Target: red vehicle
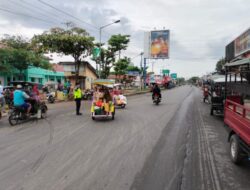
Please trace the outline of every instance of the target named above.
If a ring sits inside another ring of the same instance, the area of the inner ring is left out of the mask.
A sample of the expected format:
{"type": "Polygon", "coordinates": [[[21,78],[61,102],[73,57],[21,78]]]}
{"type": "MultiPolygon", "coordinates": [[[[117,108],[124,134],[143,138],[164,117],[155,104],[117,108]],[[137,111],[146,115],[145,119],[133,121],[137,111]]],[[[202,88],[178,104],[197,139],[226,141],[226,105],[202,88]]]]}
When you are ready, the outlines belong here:
{"type": "Polygon", "coordinates": [[[228,125],[229,133],[228,139],[230,143],[230,148],[231,158],[234,163],[238,164],[244,159],[250,158],[250,103],[249,105],[250,99],[250,59],[246,59],[238,61],[232,63],[228,63],[225,65],[226,71],[226,98],[224,110],[224,122],[227,127],[228,125]],[[240,77],[240,80],[236,79],[240,77]]]}

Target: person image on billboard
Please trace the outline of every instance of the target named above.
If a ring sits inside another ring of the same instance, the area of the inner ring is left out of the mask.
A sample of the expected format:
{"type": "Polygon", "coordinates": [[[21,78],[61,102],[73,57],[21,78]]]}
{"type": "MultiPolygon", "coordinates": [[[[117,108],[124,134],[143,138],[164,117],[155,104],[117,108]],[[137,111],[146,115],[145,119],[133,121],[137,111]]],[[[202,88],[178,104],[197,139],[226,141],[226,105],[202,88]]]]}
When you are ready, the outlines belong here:
{"type": "Polygon", "coordinates": [[[168,32],[166,31],[153,31],[151,34],[151,57],[154,58],[168,58],[168,48],[169,50],[168,43],[168,32]]]}

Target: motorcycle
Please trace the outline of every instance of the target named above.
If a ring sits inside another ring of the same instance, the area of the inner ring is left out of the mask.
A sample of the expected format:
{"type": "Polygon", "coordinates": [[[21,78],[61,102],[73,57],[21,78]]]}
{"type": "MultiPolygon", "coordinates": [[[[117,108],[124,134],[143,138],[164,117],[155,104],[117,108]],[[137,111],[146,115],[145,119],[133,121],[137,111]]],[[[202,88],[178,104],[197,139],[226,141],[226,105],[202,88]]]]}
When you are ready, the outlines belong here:
{"type": "Polygon", "coordinates": [[[50,103],[54,103],[55,101],[55,93],[51,92],[47,94],[46,95],[47,101],[50,103]]]}
{"type": "Polygon", "coordinates": [[[93,96],[93,91],[91,90],[86,90],[83,95],[82,99],[85,100],[91,100],[93,96]]]}
{"type": "Polygon", "coordinates": [[[21,122],[26,121],[31,117],[33,116],[37,116],[38,119],[42,118],[42,119],[46,118],[48,109],[45,103],[46,102],[38,102],[31,104],[32,106],[30,113],[30,115],[29,117],[26,113],[26,109],[22,107],[18,106],[14,106],[10,113],[9,119],[9,124],[12,126],[14,126],[21,122]]]}
{"type": "Polygon", "coordinates": [[[159,94],[154,94],[153,99],[153,103],[157,105],[161,102],[161,98],[160,98],[159,94]]]}

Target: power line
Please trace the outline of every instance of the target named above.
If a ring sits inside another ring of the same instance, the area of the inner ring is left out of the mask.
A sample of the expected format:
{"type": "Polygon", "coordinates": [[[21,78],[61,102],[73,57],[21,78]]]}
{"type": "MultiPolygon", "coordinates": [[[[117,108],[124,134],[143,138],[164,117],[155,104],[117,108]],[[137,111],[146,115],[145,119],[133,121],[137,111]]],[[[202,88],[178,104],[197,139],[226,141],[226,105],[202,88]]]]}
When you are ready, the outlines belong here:
{"type": "MultiPolygon", "coordinates": [[[[19,6],[31,11],[34,11],[34,9],[33,9],[29,7],[28,8],[26,4],[26,7],[25,4],[22,4],[19,2],[15,2],[11,0],[8,1],[8,2],[16,5],[16,3],[19,5],[19,6]]],[[[48,19],[52,19],[51,18],[44,14],[41,14],[40,12],[40,16],[45,17],[47,17],[48,19]]],[[[59,23],[53,22],[54,24],[58,24],[59,23]]]]}
{"type": "MultiPolygon", "coordinates": [[[[18,0],[21,1],[27,6],[35,8],[35,9],[40,11],[40,12],[42,11],[47,12],[48,15],[52,16],[52,20],[53,19],[55,18],[53,17],[60,18],[62,19],[58,20],[60,19],[56,19],[61,23],[59,24],[64,24],[70,22],[74,23],[73,22],[73,21],[67,19],[68,16],[66,14],[66,17],[63,18],[60,17],[62,16],[60,15],[59,15],[54,12],[52,13],[49,11],[44,7],[40,7],[36,6],[29,2],[27,2],[24,0],[18,0]],[[43,9],[44,8],[46,9],[43,9]]],[[[93,31],[95,30],[91,28],[90,30],[93,31]]],[[[51,18],[46,15],[46,17],[50,18],[51,20],[51,18]]],[[[64,15],[65,16],[65,13],[64,15]]]]}
{"type": "Polygon", "coordinates": [[[99,28],[93,25],[78,18],[70,14],[55,7],[50,4],[47,3],[41,0],[38,0],[39,2],[43,4],[56,10],[68,16],[70,16],[70,17],[75,19],[81,22],[82,23],[86,24],[96,29],[97,29],[99,28]]]}
{"type": "MultiPolygon", "coordinates": [[[[90,30],[95,31],[93,30],[94,28],[96,33],[97,32],[99,31],[99,27],[96,26],[92,24],[82,20],[75,16],[64,11],[63,11],[56,7],[52,5],[41,0],[38,0],[39,2],[51,8],[56,10],[61,13],[75,19],[80,22],[88,25],[93,28],[90,30]]],[[[113,35],[107,32],[103,31],[103,36],[104,34],[107,38],[108,35],[113,35]]]]}
{"type": "Polygon", "coordinates": [[[56,17],[59,17],[59,15],[48,11],[47,9],[43,9],[41,10],[41,7],[36,6],[33,4],[24,0],[18,0],[21,1],[27,5],[32,6],[30,7],[37,8],[35,9],[40,11],[40,12],[43,11],[47,12],[47,13],[56,17]]]}
{"type": "Polygon", "coordinates": [[[43,22],[47,23],[54,24],[53,22],[45,20],[40,18],[25,14],[19,12],[15,12],[7,9],[0,8],[0,11],[2,11],[17,15],[25,16],[26,17],[31,18],[42,21],[43,22]]]}

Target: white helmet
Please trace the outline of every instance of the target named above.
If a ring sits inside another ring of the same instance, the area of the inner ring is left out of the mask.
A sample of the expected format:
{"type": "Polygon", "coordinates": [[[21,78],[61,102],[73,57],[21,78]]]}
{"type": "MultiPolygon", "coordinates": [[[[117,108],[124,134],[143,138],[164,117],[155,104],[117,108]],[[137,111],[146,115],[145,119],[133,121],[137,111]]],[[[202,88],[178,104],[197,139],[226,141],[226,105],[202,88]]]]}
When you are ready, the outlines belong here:
{"type": "Polygon", "coordinates": [[[20,85],[17,85],[17,89],[22,89],[22,85],[18,84],[20,85]]]}

